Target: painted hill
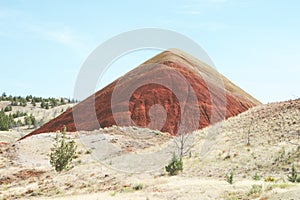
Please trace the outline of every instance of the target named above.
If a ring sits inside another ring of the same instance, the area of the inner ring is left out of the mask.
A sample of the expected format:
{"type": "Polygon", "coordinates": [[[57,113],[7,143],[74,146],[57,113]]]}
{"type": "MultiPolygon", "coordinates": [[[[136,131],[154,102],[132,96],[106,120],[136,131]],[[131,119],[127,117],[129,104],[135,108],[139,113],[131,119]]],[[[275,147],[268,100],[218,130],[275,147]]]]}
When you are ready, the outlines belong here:
{"type": "Polygon", "coordinates": [[[211,67],[189,55],[179,50],[168,50],[157,55],[113,82],[93,95],[78,104],[47,123],[38,129],[23,137],[24,138],[36,134],[61,130],[65,124],[68,131],[85,130],[94,130],[102,127],[109,127],[114,125],[123,126],[136,126],[147,127],[153,129],[158,129],[164,132],[168,132],[174,135],[180,131],[191,132],[196,129],[200,129],[222,120],[239,114],[261,103],[238,87],[211,67]],[[77,113],[75,126],[73,113],[77,113]],[[182,130],[182,124],[184,124],[185,130],[182,130]],[[97,119],[94,119],[95,114],[97,119]]]}

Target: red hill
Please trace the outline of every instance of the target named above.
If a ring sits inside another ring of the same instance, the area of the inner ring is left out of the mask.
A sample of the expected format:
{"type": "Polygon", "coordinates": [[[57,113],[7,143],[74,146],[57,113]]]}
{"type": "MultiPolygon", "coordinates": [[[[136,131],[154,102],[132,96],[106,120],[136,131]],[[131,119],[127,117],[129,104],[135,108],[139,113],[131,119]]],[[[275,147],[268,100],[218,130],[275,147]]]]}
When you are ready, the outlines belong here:
{"type": "Polygon", "coordinates": [[[159,54],[147,61],[142,65],[134,69],[88,98],[49,122],[22,138],[41,133],[48,132],[54,132],[62,129],[65,124],[68,131],[91,130],[99,129],[99,123],[101,127],[109,127],[114,125],[125,126],[134,126],[148,127],[154,129],[158,129],[164,132],[168,132],[174,135],[184,126],[189,129],[180,131],[191,131],[196,128],[200,129],[219,121],[239,114],[259,104],[259,102],[208,65],[183,52],[176,50],[169,50],[159,54]],[[77,114],[75,127],[73,111],[77,114]],[[97,120],[94,119],[96,115],[97,120]]]}

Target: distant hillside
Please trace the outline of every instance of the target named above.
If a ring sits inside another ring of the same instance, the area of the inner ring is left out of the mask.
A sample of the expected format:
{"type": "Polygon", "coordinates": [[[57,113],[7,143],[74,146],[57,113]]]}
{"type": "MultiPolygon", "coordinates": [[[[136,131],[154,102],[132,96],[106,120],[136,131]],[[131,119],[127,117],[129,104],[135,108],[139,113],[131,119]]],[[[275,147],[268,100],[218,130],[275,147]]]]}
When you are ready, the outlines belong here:
{"type": "Polygon", "coordinates": [[[31,95],[27,95],[26,97],[7,95],[3,92],[0,98],[0,131],[7,131],[11,129],[23,130],[36,128],[39,127],[50,120],[56,117],[63,112],[72,107],[77,102],[73,99],[63,98],[49,98],[35,97],[31,95]]]}

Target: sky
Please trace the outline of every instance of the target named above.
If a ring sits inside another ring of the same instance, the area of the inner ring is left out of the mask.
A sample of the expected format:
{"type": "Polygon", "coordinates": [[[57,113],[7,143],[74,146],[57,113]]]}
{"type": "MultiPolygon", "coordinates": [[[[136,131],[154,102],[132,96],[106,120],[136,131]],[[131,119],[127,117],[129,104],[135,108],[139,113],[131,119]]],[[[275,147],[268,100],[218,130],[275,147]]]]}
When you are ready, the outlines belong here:
{"type": "MultiPolygon", "coordinates": [[[[141,28],[160,28],[175,31],[188,37],[196,42],[203,48],[213,61],[217,70],[243,89],[259,100],[264,103],[299,98],[300,72],[300,2],[295,0],[280,1],[276,0],[172,0],[153,0],[149,1],[131,0],[92,1],[24,0],[0,1],[0,91],[8,94],[25,96],[29,94],[46,97],[68,97],[72,98],[76,79],[82,65],[92,51],[98,46],[112,37],[124,32],[141,28]]],[[[116,61],[110,68],[99,82],[98,89],[117,78],[160,51],[141,50],[125,56],[116,61]]]]}

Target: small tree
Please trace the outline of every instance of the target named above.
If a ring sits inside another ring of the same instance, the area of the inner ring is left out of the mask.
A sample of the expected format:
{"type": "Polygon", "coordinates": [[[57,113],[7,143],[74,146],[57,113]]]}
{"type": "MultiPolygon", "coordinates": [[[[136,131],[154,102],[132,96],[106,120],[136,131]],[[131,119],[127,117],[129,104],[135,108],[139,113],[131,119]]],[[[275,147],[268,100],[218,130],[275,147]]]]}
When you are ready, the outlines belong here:
{"type": "Polygon", "coordinates": [[[12,106],[10,104],[8,107],[7,105],[4,109],[5,113],[6,112],[12,111],[12,106]]]}
{"type": "Polygon", "coordinates": [[[18,119],[16,123],[16,126],[19,127],[23,125],[22,121],[19,119],[18,119]]]}
{"type": "Polygon", "coordinates": [[[7,96],[5,92],[3,92],[2,95],[2,96],[4,100],[7,96]]]}
{"type": "MultiPolygon", "coordinates": [[[[182,161],[182,158],[188,154],[193,147],[194,146],[194,142],[193,142],[192,138],[190,138],[192,134],[189,133],[189,130],[185,130],[188,128],[184,128],[184,130],[182,130],[178,131],[177,136],[174,140],[176,147],[176,148],[178,152],[179,157],[182,161]]],[[[184,127],[186,126],[184,125],[183,125],[184,127]]]]}
{"type": "Polygon", "coordinates": [[[28,126],[29,129],[32,124],[32,121],[30,116],[26,116],[24,119],[25,125],[29,125],[28,126]]]}
{"type": "Polygon", "coordinates": [[[253,122],[253,118],[251,118],[251,119],[248,131],[247,132],[247,146],[250,146],[250,141],[251,133],[251,129],[253,122]]]}
{"type": "Polygon", "coordinates": [[[50,101],[52,109],[53,108],[57,106],[58,104],[57,100],[55,98],[51,98],[50,101]]]}
{"type": "Polygon", "coordinates": [[[45,101],[42,100],[41,103],[41,108],[45,108],[45,101]]]}
{"type": "Polygon", "coordinates": [[[16,101],[12,101],[11,104],[13,106],[18,106],[18,102],[16,101]]]}
{"type": "Polygon", "coordinates": [[[70,168],[70,164],[72,161],[74,157],[76,152],[77,146],[74,141],[66,137],[66,127],[64,127],[63,131],[61,134],[57,134],[55,138],[55,141],[54,146],[51,150],[50,159],[50,164],[54,167],[57,172],[61,172],[63,170],[67,170],[70,168]]]}
{"type": "Polygon", "coordinates": [[[36,106],[36,102],[35,99],[32,99],[31,104],[32,102],[32,106],[36,106]]]}
{"type": "Polygon", "coordinates": [[[166,166],[165,167],[166,170],[171,176],[179,174],[178,173],[178,172],[183,170],[183,164],[182,159],[177,157],[175,153],[174,152],[172,159],[168,165],[166,166]]]}
{"type": "Polygon", "coordinates": [[[27,102],[25,98],[21,97],[20,98],[19,105],[25,107],[27,106],[27,102]]]}
{"type": "Polygon", "coordinates": [[[31,114],[29,116],[25,116],[24,121],[26,126],[27,124],[29,129],[30,128],[32,124],[35,128],[36,126],[36,121],[35,117],[31,114]]]}
{"type": "Polygon", "coordinates": [[[64,98],[61,98],[60,100],[60,104],[63,105],[65,105],[66,104],[64,98]]]}
{"type": "Polygon", "coordinates": [[[36,119],[35,118],[31,113],[30,116],[29,116],[31,120],[31,124],[35,127],[36,127],[36,119]]]}

